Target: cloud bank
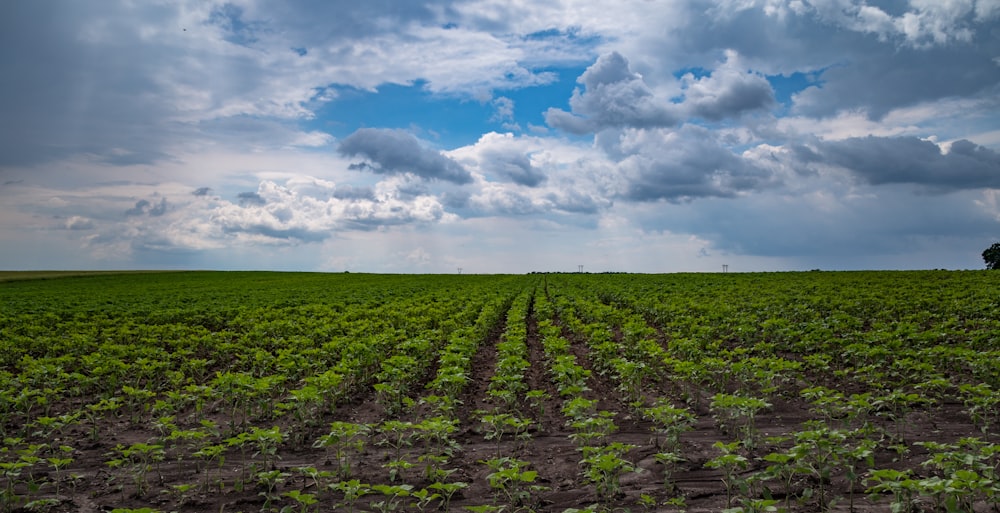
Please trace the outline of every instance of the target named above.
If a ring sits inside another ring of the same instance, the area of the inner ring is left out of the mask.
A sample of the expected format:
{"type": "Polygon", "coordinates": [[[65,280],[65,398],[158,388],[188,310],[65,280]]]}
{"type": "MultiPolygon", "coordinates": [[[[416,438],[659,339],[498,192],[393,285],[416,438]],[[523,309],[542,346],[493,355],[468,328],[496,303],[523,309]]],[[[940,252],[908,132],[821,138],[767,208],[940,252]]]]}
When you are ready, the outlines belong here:
{"type": "Polygon", "coordinates": [[[1,267],[224,267],[328,269],[366,266],[375,271],[527,271],[574,259],[622,270],[714,270],[722,263],[764,269],[907,267],[979,267],[978,254],[1000,231],[1000,3],[990,0],[872,2],[861,0],[684,0],[655,5],[642,1],[581,0],[573,5],[462,0],[351,3],[298,0],[277,5],[255,0],[140,3],[113,0],[96,5],[75,2],[13,3],[0,7],[0,56],[6,76],[0,86],[0,263],[1,267]]]}

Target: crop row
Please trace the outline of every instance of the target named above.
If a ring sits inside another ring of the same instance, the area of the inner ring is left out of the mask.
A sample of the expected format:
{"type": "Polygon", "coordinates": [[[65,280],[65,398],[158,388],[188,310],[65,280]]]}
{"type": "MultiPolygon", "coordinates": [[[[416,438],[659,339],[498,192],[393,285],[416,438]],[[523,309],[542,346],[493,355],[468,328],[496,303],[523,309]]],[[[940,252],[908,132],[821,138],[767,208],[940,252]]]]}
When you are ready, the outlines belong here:
{"type": "Polygon", "coordinates": [[[718,496],[703,507],[737,511],[826,511],[845,499],[850,507],[970,511],[999,506],[1000,347],[994,277],[983,273],[810,273],[779,275],[642,276],[634,275],[484,276],[388,276],[164,273],[155,275],[97,276],[0,284],[0,435],[0,509],[70,510],[95,497],[109,504],[214,510],[237,497],[264,511],[411,510],[449,509],[455,504],[480,513],[550,509],[685,508],[696,496],[690,476],[718,496]],[[552,481],[563,472],[542,449],[555,451],[574,468],[569,484],[552,481]],[[576,503],[559,499],[566,488],[578,489],[576,503]]]}

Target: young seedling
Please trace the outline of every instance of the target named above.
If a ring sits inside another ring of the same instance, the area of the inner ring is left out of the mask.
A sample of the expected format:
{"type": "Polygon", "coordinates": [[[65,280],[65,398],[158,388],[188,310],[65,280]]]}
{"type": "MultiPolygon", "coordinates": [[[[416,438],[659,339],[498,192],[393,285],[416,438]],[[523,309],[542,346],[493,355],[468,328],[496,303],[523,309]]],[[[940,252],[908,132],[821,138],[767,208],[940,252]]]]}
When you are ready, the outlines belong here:
{"type": "Polygon", "coordinates": [[[741,478],[740,472],[748,467],[748,459],[737,452],[741,442],[737,441],[727,443],[718,441],[712,446],[724,453],[706,462],[705,467],[721,470],[723,475],[722,480],[725,486],[727,495],[727,508],[732,508],[732,502],[734,495],[734,491],[740,490],[746,487],[745,479],[741,478]]]}
{"type": "Polygon", "coordinates": [[[504,436],[509,434],[516,438],[521,438],[527,436],[527,431],[531,425],[531,420],[527,419],[523,419],[509,413],[483,414],[480,419],[484,427],[485,433],[484,438],[487,440],[494,440],[496,443],[496,454],[499,459],[502,453],[501,444],[504,436]]]}
{"type": "Polygon", "coordinates": [[[62,473],[63,469],[73,462],[74,458],[67,456],[73,452],[73,448],[66,446],[60,446],[61,451],[66,457],[49,457],[45,459],[53,468],[55,476],[55,489],[56,495],[60,495],[60,490],[62,479],[62,473]]]}
{"type": "Polygon", "coordinates": [[[279,500],[280,496],[274,493],[276,489],[290,474],[277,470],[261,471],[256,474],[257,484],[265,489],[258,494],[264,498],[264,504],[261,511],[271,511],[271,502],[275,500],[279,500]]]}
{"type": "Polygon", "coordinates": [[[614,412],[603,410],[594,415],[585,417],[577,420],[570,421],[570,426],[575,432],[568,436],[579,446],[586,446],[605,443],[610,435],[617,431],[617,426],[613,423],[614,412]]]}
{"type": "Polygon", "coordinates": [[[675,465],[686,460],[677,452],[659,452],[654,455],[654,459],[663,466],[663,480],[665,489],[671,493],[676,492],[676,485],[672,481],[672,477],[675,465]]]}
{"type": "Polygon", "coordinates": [[[447,513],[450,509],[450,502],[455,495],[462,490],[468,487],[468,483],[462,482],[458,482],[446,483],[438,481],[431,484],[427,488],[438,491],[443,499],[443,507],[447,513]]]}
{"type": "Polygon", "coordinates": [[[374,501],[370,503],[371,507],[380,513],[392,513],[401,507],[403,498],[409,496],[414,486],[405,484],[395,485],[388,485],[378,484],[371,487],[373,491],[380,493],[386,498],[381,501],[374,501]]]}
{"type": "Polygon", "coordinates": [[[133,481],[136,487],[136,497],[144,497],[149,490],[148,473],[155,468],[159,477],[159,470],[158,464],[164,460],[165,456],[163,445],[143,443],[139,442],[126,447],[120,444],[115,448],[121,457],[107,462],[108,466],[113,468],[125,466],[130,466],[133,481]]]}
{"type": "Polygon", "coordinates": [[[410,492],[410,496],[415,499],[411,504],[418,512],[422,513],[427,509],[431,502],[441,498],[439,494],[433,492],[429,489],[422,489],[410,492]]]}
{"type": "Polygon", "coordinates": [[[525,398],[528,402],[530,407],[535,413],[535,423],[541,430],[542,426],[542,421],[545,415],[545,401],[551,399],[551,396],[543,390],[534,389],[527,392],[526,391],[525,398]]]}
{"type": "Polygon", "coordinates": [[[342,479],[350,478],[352,473],[350,456],[350,452],[359,453],[361,452],[371,431],[369,425],[338,421],[331,424],[329,433],[319,438],[312,446],[317,447],[322,447],[328,451],[328,460],[333,461],[342,479]],[[333,458],[330,458],[329,451],[333,449],[333,458]]]}
{"type": "Polygon", "coordinates": [[[534,492],[545,490],[547,487],[533,484],[538,476],[537,471],[527,469],[529,462],[509,457],[502,457],[481,461],[494,471],[486,476],[498,499],[502,499],[506,504],[514,508],[526,505],[534,492]]]}
{"type": "Polygon", "coordinates": [[[363,496],[372,492],[372,488],[367,484],[362,483],[356,479],[348,481],[342,481],[328,485],[328,489],[341,493],[343,497],[343,502],[335,504],[335,507],[346,506],[348,513],[354,513],[355,503],[363,496]]]}
{"type": "Polygon", "coordinates": [[[297,506],[286,506],[281,509],[279,513],[295,513],[296,509],[300,513],[309,513],[310,507],[317,504],[318,500],[314,494],[308,493],[304,493],[298,490],[291,490],[280,494],[284,497],[290,498],[295,502],[297,506]]]}
{"type": "Polygon", "coordinates": [[[580,448],[583,455],[581,463],[584,467],[584,476],[595,485],[597,493],[600,499],[606,501],[615,499],[621,492],[620,477],[627,472],[640,471],[629,461],[624,458],[625,454],[638,446],[617,442],[602,446],[587,446],[580,448]]]}
{"type": "Polygon", "coordinates": [[[880,469],[869,472],[868,476],[864,481],[866,485],[870,482],[876,483],[867,488],[867,493],[874,499],[886,492],[893,493],[893,499],[890,505],[892,513],[907,513],[912,511],[915,497],[919,488],[919,482],[911,478],[911,470],[900,471],[893,469],[880,469]]]}
{"type": "MultiPolygon", "coordinates": [[[[206,466],[210,465],[214,461],[216,464],[216,485],[221,491],[223,484],[222,470],[225,464],[225,460],[226,444],[207,445],[192,454],[194,456],[205,462],[206,466]]],[[[206,480],[204,483],[205,491],[207,491],[210,483],[206,480]]]]}
{"type": "Polygon", "coordinates": [[[656,435],[655,447],[671,451],[678,449],[680,434],[692,429],[696,419],[693,413],[688,408],[676,408],[667,399],[659,399],[650,407],[642,409],[642,415],[653,423],[651,429],[656,435]]]}
{"type": "Polygon", "coordinates": [[[756,447],[757,435],[755,417],[761,411],[772,406],[765,401],[760,399],[720,393],[714,396],[710,406],[716,421],[721,430],[728,433],[735,427],[743,438],[742,443],[747,449],[752,451],[756,447]]]}

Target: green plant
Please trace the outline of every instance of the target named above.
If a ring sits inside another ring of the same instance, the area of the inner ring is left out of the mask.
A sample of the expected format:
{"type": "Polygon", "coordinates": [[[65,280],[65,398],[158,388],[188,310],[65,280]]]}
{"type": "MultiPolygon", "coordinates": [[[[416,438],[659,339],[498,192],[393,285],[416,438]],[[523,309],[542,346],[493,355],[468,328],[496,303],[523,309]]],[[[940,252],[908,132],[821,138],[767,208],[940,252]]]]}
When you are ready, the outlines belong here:
{"type": "Polygon", "coordinates": [[[687,408],[676,408],[668,400],[660,398],[651,406],[641,410],[642,416],[653,423],[651,429],[656,435],[655,444],[657,448],[664,449],[671,451],[677,448],[681,434],[691,429],[696,419],[695,415],[687,408]]]}
{"type": "Polygon", "coordinates": [[[734,496],[734,492],[747,488],[746,480],[741,477],[740,472],[748,467],[748,459],[737,452],[740,444],[739,441],[724,443],[718,440],[712,446],[721,451],[721,455],[711,459],[705,463],[706,468],[719,469],[722,473],[722,480],[726,489],[727,499],[727,508],[732,508],[732,501],[734,496]]]}
{"type": "Polygon", "coordinates": [[[115,450],[121,457],[106,461],[107,465],[112,468],[128,467],[131,472],[131,477],[136,488],[135,495],[139,497],[144,497],[149,490],[148,473],[152,470],[156,469],[159,476],[158,464],[164,460],[165,453],[162,445],[139,442],[128,446],[118,445],[115,450]]]}
{"type": "Polygon", "coordinates": [[[595,485],[598,497],[602,500],[607,501],[614,500],[621,492],[620,479],[623,473],[637,471],[637,467],[624,458],[625,454],[638,446],[615,442],[604,446],[594,447],[586,447],[580,448],[584,454],[581,463],[584,467],[584,476],[595,485]]]}
{"type": "Polygon", "coordinates": [[[569,421],[569,425],[575,432],[568,437],[572,440],[579,446],[585,446],[595,444],[601,444],[605,443],[610,435],[617,431],[618,427],[613,423],[614,412],[603,410],[594,415],[584,417],[569,421]]]}
{"type": "Polygon", "coordinates": [[[912,479],[910,470],[901,471],[893,469],[880,469],[870,471],[864,481],[865,484],[874,483],[868,487],[867,493],[874,498],[886,492],[892,493],[893,498],[890,504],[891,513],[908,513],[913,511],[914,500],[919,491],[919,481],[912,479]]]}
{"type": "Polygon", "coordinates": [[[742,438],[742,443],[747,449],[752,450],[756,447],[757,435],[755,419],[757,414],[772,405],[761,399],[720,393],[713,397],[710,408],[714,415],[716,422],[722,431],[728,433],[735,427],[742,438]]]}
{"type": "Polygon", "coordinates": [[[370,506],[381,513],[388,513],[393,512],[400,508],[402,504],[402,498],[409,496],[413,489],[412,485],[405,484],[395,485],[386,485],[378,484],[371,487],[373,491],[380,493],[386,498],[381,501],[374,501],[370,503],[370,506]]]}
{"type": "Polygon", "coordinates": [[[358,479],[353,479],[348,481],[342,481],[335,483],[329,484],[328,488],[333,491],[338,492],[343,496],[343,502],[338,502],[335,507],[346,506],[348,513],[353,513],[356,502],[362,497],[372,492],[372,488],[367,484],[361,483],[358,479]]]}
{"type": "Polygon", "coordinates": [[[319,502],[315,495],[310,493],[304,493],[299,490],[290,490],[281,494],[283,496],[291,499],[295,502],[297,506],[286,506],[281,509],[279,513],[294,513],[297,508],[298,513],[309,513],[313,506],[319,502]]]}
{"type": "Polygon", "coordinates": [[[668,492],[676,491],[676,486],[672,480],[673,471],[676,464],[685,461],[679,452],[659,452],[654,454],[654,459],[663,466],[663,483],[668,492]]]}
{"type": "Polygon", "coordinates": [[[264,498],[264,504],[261,511],[271,511],[271,502],[280,498],[280,496],[275,494],[275,489],[291,475],[279,470],[270,470],[258,472],[255,477],[259,486],[263,487],[263,491],[258,494],[264,498]]]}
{"type": "MultiPolygon", "coordinates": [[[[206,445],[192,455],[204,461],[208,466],[214,461],[216,464],[216,483],[218,488],[221,489],[223,481],[222,474],[222,470],[225,464],[226,444],[206,445]]],[[[204,484],[206,492],[210,483],[206,480],[204,484]]]]}
{"type": "Polygon", "coordinates": [[[24,510],[35,512],[46,512],[60,505],[62,501],[56,498],[47,498],[43,499],[37,499],[29,502],[24,505],[24,510]]]}
{"type": "Polygon", "coordinates": [[[23,501],[23,497],[17,494],[16,489],[16,484],[20,481],[20,477],[23,469],[29,466],[27,462],[20,461],[14,462],[0,462],[0,474],[4,479],[4,488],[0,497],[0,503],[3,507],[3,512],[8,513],[14,510],[15,507],[23,501]]]}
{"type": "Polygon", "coordinates": [[[492,471],[487,477],[488,483],[495,493],[497,498],[514,508],[526,505],[534,493],[548,488],[534,483],[538,475],[537,471],[527,469],[529,462],[509,457],[499,457],[480,462],[487,465],[492,471]]]}
{"type": "Polygon", "coordinates": [[[480,415],[480,420],[484,428],[485,433],[484,438],[487,440],[492,440],[496,442],[496,454],[499,458],[502,454],[501,445],[504,435],[511,435],[516,439],[528,436],[527,430],[531,425],[531,420],[518,417],[510,413],[494,413],[480,415]]]}
{"type": "Polygon", "coordinates": [[[530,407],[535,413],[535,424],[541,429],[542,425],[542,421],[545,415],[545,402],[552,398],[549,394],[543,390],[534,389],[525,393],[525,398],[528,402],[530,407]]]}
{"type": "Polygon", "coordinates": [[[422,513],[427,509],[431,502],[441,498],[439,494],[433,492],[429,489],[422,489],[410,492],[410,496],[415,499],[412,503],[413,507],[417,509],[421,513],[422,513]]]}
{"type": "Polygon", "coordinates": [[[427,488],[438,491],[443,499],[443,507],[446,512],[450,510],[450,503],[453,497],[459,492],[468,487],[468,483],[462,482],[456,482],[446,483],[438,481],[431,484],[427,488]]]}
{"type": "Polygon", "coordinates": [[[331,423],[329,433],[319,438],[312,446],[317,447],[322,447],[328,451],[328,458],[334,463],[341,478],[346,479],[351,477],[351,469],[350,452],[358,453],[362,451],[371,430],[370,425],[337,421],[331,423]],[[329,458],[329,452],[332,448],[334,458],[329,458]]]}
{"type": "Polygon", "coordinates": [[[74,450],[71,446],[61,445],[58,448],[59,453],[64,457],[59,457],[58,455],[46,457],[45,460],[53,469],[54,473],[54,482],[56,490],[56,495],[60,494],[62,479],[63,481],[62,471],[75,460],[70,456],[74,450]]]}

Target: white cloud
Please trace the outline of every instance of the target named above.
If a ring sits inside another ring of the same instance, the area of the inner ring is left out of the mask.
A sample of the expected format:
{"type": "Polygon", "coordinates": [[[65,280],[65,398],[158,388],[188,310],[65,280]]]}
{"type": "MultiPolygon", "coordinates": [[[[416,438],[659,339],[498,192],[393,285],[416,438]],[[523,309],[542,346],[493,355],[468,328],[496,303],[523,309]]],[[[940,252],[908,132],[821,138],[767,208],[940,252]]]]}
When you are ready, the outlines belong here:
{"type": "Polygon", "coordinates": [[[685,99],[683,105],[692,115],[715,121],[731,117],[735,117],[747,112],[769,108],[775,101],[770,84],[762,74],[753,72],[747,69],[739,57],[738,53],[732,50],[725,50],[725,60],[709,75],[696,79],[690,72],[681,78],[684,88],[685,99]]]}
{"type": "Polygon", "coordinates": [[[213,264],[367,267],[371,270],[525,270],[568,267],[656,270],[669,253],[681,269],[715,270],[723,257],[737,270],[737,255],[753,269],[793,266],[843,248],[860,252],[851,265],[891,262],[894,244],[926,255],[906,262],[932,262],[934,240],[967,249],[996,231],[997,119],[1000,77],[995,31],[1000,5],[996,0],[791,0],[684,0],[651,4],[643,0],[375,2],[234,2],[10,4],[0,19],[0,58],[10,65],[0,91],[4,128],[0,136],[0,247],[28,263],[23,241],[71,255],[84,243],[89,266],[104,261],[126,266],[168,261],[213,264]],[[445,107],[478,101],[483,123],[448,127],[478,141],[461,148],[444,148],[421,109],[403,109],[386,119],[376,110],[341,118],[344,89],[368,89],[376,99],[385,84],[416,85],[445,107]],[[549,95],[565,66],[575,67],[580,89],[555,99],[549,95]],[[536,253],[525,264],[524,240],[540,240],[536,253]],[[549,128],[525,122],[544,111],[549,128]],[[498,124],[513,134],[474,132],[498,124]]]}
{"type": "Polygon", "coordinates": [[[627,59],[616,51],[602,56],[581,75],[578,81],[585,89],[575,91],[570,101],[572,113],[551,107],[546,113],[546,122],[551,126],[576,134],[592,133],[611,128],[671,126],[678,122],[678,117],[672,104],[665,98],[658,98],[645,83],[640,75],[631,70],[627,59]]]}

